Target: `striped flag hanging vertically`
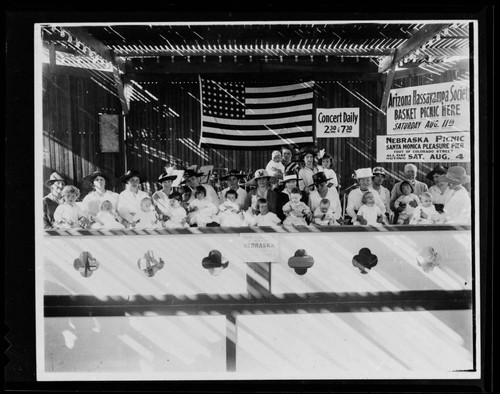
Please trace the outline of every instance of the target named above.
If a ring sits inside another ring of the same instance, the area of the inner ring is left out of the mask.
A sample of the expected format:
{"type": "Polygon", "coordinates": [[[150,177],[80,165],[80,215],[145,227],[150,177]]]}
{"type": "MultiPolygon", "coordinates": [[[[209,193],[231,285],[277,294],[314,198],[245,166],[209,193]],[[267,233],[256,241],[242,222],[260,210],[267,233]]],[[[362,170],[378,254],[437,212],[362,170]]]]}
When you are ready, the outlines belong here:
{"type": "Polygon", "coordinates": [[[285,85],[273,84],[254,86],[247,82],[236,82],[218,81],[200,78],[201,88],[202,122],[200,146],[231,149],[271,149],[286,145],[299,146],[311,145],[313,141],[313,81],[285,85]]]}

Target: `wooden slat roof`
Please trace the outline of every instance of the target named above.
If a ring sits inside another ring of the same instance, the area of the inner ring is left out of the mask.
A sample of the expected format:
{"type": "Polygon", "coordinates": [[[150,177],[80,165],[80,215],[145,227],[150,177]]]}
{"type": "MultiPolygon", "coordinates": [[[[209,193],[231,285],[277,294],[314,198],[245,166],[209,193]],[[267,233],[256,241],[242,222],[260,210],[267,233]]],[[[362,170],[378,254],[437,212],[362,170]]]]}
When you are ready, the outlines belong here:
{"type": "MultiPolygon", "coordinates": [[[[317,57],[368,59],[380,65],[387,61],[395,53],[417,37],[420,39],[409,54],[398,60],[400,66],[424,63],[442,63],[450,60],[465,59],[469,57],[469,29],[467,23],[356,23],[347,22],[327,24],[323,23],[299,24],[285,23],[237,24],[191,24],[83,25],[79,26],[47,25],[42,28],[42,38],[47,52],[51,46],[58,53],[57,64],[69,63],[73,66],[89,67],[93,64],[111,64],[115,61],[119,63],[155,58],[158,62],[174,57],[189,58],[188,60],[226,57],[247,58],[252,57],[254,61],[265,58],[285,59],[317,57]],[[423,33],[433,27],[427,35],[423,33]]],[[[381,72],[387,71],[382,67],[381,72]]]]}

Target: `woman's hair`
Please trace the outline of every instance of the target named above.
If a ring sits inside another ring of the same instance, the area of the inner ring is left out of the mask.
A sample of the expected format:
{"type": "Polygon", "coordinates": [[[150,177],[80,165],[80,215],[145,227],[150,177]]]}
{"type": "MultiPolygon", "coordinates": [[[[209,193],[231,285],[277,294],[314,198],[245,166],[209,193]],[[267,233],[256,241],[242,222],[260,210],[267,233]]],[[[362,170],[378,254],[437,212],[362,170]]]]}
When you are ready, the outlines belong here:
{"type": "Polygon", "coordinates": [[[205,187],[204,187],[200,185],[195,188],[195,197],[199,196],[198,195],[202,193],[205,197],[207,194],[205,187]]]}
{"type": "Polygon", "coordinates": [[[318,160],[318,164],[321,165],[323,164],[323,160],[326,159],[330,159],[332,163],[333,159],[333,156],[329,155],[331,154],[326,153],[318,160]]]}
{"type": "Polygon", "coordinates": [[[61,193],[62,197],[64,197],[69,194],[73,194],[76,195],[77,198],[80,197],[80,192],[78,188],[76,186],[72,185],[68,185],[63,188],[61,193]]]}
{"type": "Polygon", "coordinates": [[[410,182],[406,181],[402,181],[400,185],[400,190],[402,194],[403,192],[403,187],[404,185],[408,185],[411,189],[411,193],[415,192],[414,191],[414,187],[411,184],[410,182]]]}
{"type": "Polygon", "coordinates": [[[234,190],[232,189],[228,189],[230,190],[226,191],[225,195],[226,199],[229,194],[233,194],[236,198],[238,197],[238,193],[234,190]]]}

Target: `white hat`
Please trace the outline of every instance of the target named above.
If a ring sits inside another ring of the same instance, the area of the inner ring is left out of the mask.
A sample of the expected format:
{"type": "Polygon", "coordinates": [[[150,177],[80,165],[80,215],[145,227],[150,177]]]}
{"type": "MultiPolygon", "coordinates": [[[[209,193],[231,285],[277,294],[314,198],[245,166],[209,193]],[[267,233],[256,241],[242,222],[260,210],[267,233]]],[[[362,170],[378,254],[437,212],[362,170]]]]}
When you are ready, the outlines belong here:
{"type": "Polygon", "coordinates": [[[276,178],[271,175],[270,175],[268,171],[264,169],[260,169],[256,171],[254,175],[254,178],[247,182],[246,184],[249,185],[255,185],[257,179],[265,178],[269,179],[276,178]]]}
{"type": "Polygon", "coordinates": [[[373,177],[372,170],[371,168],[362,168],[357,170],[356,169],[355,174],[357,179],[364,178],[369,178],[373,177]]]}

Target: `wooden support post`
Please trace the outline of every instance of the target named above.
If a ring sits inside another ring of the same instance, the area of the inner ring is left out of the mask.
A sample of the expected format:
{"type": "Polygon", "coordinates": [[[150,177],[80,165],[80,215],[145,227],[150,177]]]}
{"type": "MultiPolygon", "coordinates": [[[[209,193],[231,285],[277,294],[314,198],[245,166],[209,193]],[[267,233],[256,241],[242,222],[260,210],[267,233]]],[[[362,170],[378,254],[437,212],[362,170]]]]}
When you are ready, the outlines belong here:
{"type": "Polygon", "coordinates": [[[50,43],[49,46],[49,70],[52,74],[53,73],[56,67],[57,62],[56,61],[56,52],[55,45],[54,43],[50,43]]]}
{"type": "Polygon", "coordinates": [[[390,68],[388,72],[385,84],[381,105],[381,110],[385,113],[386,113],[390,91],[392,86],[395,74],[395,69],[396,63],[393,63],[390,68]]]}
{"type": "Polygon", "coordinates": [[[236,371],[236,363],[237,341],[237,334],[236,313],[227,313],[226,316],[226,369],[228,372],[232,372],[236,371]]]}

